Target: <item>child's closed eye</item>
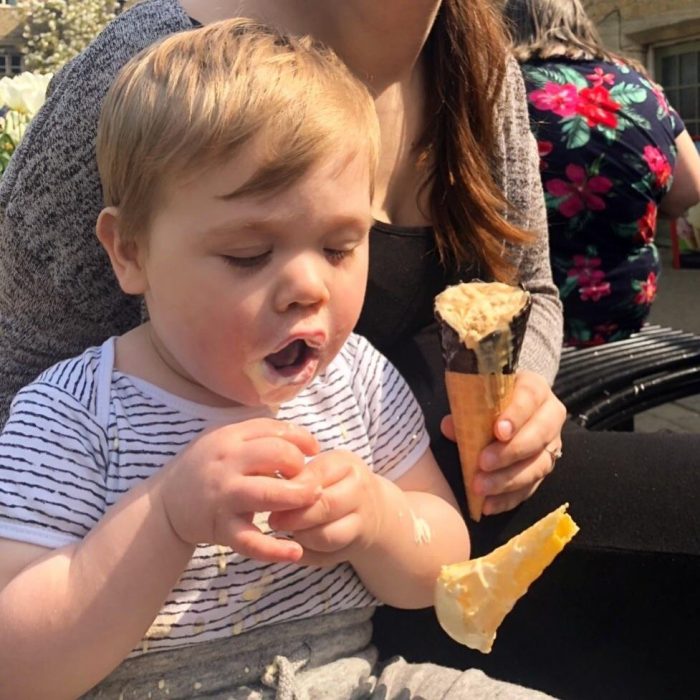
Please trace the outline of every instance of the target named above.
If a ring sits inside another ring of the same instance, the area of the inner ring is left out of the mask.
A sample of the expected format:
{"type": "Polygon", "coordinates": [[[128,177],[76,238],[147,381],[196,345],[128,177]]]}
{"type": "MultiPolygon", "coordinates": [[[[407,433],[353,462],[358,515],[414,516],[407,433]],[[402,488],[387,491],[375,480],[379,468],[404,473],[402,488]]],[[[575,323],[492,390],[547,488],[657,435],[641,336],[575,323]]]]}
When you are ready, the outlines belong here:
{"type": "Polygon", "coordinates": [[[245,269],[261,267],[268,262],[272,255],[272,251],[268,251],[255,255],[243,256],[223,255],[222,257],[226,263],[234,267],[245,269]]]}
{"type": "Polygon", "coordinates": [[[324,248],[324,253],[327,259],[332,263],[337,263],[341,262],[346,258],[352,255],[354,251],[352,248],[348,249],[344,249],[324,248]]]}

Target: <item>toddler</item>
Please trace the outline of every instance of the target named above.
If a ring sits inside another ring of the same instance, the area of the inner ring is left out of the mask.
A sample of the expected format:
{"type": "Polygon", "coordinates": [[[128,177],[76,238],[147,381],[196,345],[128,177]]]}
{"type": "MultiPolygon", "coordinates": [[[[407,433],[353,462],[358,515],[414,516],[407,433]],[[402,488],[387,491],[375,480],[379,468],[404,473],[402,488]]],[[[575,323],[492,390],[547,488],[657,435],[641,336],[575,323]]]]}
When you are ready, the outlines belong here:
{"type": "Polygon", "coordinates": [[[308,39],[294,39],[240,18],[171,36],[128,62],[105,98],[97,140],[98,161],[106,205],[97,222],[97,234],[123,292],[143,296],[149,317],[144,324],[47,370],[17,395],[0,443],[0,697],[260,697],[297,698],[394,697],[406,690],[431,699],[504,687],[480,674],[396,661],[380,668],[369,640],[371,611],[381,602],[401,607],[428,607],[440,566],[469,556],[467,529],[430,451],[419,407],[394,367],[352,330],[360,312],[366,284],[372,184],[378,149],[378,127],[371,96],[332,53],[308,39]]]}

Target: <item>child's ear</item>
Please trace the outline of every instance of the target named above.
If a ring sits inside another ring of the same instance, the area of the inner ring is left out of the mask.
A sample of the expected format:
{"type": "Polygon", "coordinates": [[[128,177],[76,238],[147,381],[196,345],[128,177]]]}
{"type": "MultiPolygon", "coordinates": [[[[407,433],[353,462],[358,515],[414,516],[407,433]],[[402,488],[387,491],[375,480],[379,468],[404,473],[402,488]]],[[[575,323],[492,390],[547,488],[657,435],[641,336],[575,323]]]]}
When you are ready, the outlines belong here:
{"type": "Polygon", "coordinates": [[[143,294],[147,288],[147,281],[143,266],[143,256],[142,245],[131,239],[125,240],[121,234],[120,227],[119,210],[115,207],[107,207],[102,210],[98,218],[96,226],[97,237],[109,256],[113,269],[121,288],[126,294],[137,295],[143,294]]]}

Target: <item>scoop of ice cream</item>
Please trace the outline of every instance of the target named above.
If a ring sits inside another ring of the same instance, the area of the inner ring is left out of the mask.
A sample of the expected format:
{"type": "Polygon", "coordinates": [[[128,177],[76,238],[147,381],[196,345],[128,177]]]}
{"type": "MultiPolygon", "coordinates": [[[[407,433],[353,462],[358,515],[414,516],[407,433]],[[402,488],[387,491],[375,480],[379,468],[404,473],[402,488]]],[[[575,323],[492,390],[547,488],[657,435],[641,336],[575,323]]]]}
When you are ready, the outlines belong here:
{"type": "Polygon", "coordinates": [[[510,374],[515,371],[531,307],[531,298],[529,293],[521,288],[499,283],[471,282],[450,286],[435,298],[435,312],[440,324],[443,355],[447,370],[465,373],[493,374],[500,373],[510,374]]]}
{"type": "Polygon", "coordinates": [[[495,331],[507,329],[512,320],[523,308],[529,299],[529,293],[521,288],[497,282],[488,283],[478,282],[470,282],[447,287],[435,300],[435,308],[441,318],[452,327],[466,347],[475,349],[481,340],[495,331]]]}
{"type": "Polygon", "coordinates": [[[472,560],[443,567],[435,588],[435,609],[440,624],[450,637],[467,646],[485,653],[490,652],[498,627],[519,598],[525,594],[528,588],[579,530],[578,526],[566,512],[567,505],[563,505],[488,555],[472,560]]]}

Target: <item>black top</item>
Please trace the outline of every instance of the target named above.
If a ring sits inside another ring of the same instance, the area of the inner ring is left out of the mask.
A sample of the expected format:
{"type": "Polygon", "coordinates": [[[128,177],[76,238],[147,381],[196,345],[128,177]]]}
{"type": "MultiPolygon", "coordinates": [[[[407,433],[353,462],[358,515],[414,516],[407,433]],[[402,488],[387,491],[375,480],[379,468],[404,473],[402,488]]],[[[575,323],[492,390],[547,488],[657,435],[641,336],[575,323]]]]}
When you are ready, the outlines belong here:
{"type": "Polygon", "coordinates": [[[434,297],[450,284],[473,278],[472,270],[464,270],[459,273],[448,270],[440,263],[432,227],[403,227],[375,221],[370,234],[370,253],[369,276],[366,297],[361,316],[355,330],[366,337],[397,367],[411,387],[424,412],[427,427],[431,440],[431,447],[458,499],[463,500],[463,489],[455,444],[441,436],[440,421],[449,411],[444,379],[444,365],[438,329],[433,310],[434,297]]]}

